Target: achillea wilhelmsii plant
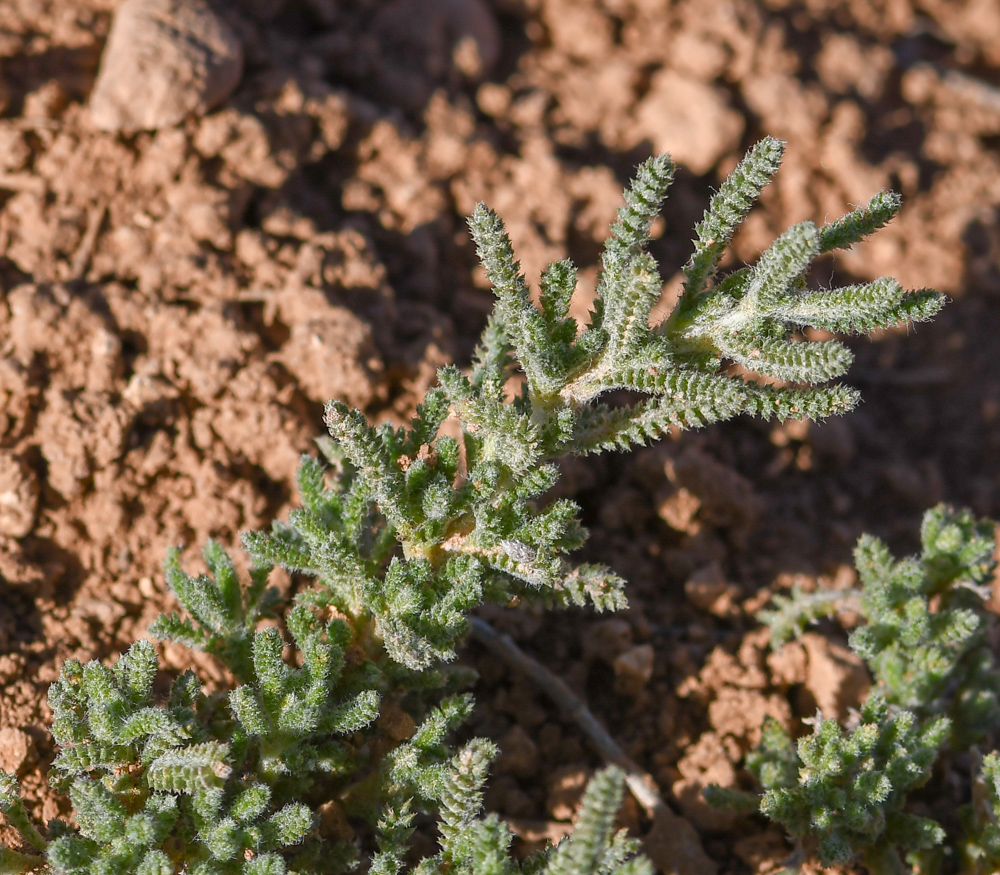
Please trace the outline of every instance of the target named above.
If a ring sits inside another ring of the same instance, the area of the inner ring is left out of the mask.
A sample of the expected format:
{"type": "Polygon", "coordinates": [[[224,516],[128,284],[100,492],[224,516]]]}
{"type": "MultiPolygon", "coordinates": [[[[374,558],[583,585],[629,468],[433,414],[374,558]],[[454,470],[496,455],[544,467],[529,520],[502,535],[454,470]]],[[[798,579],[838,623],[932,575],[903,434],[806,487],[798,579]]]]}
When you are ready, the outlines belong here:
{"type": "Polygon", "coordinates": [[[814,842],[824,866],[860,861],[875,874],[905,872],[904,857],[924,872],[940,869],[944,841],[963,850],[964,871],[995,872],[999,864],[1000,761],[994,753],[986,758],[978,783],[977,803],[966,812],[965,836],[948,836],[940,824],[911,812],[909,793],[927,783],[936,760],[947,751],[964,752],[990,738],[1000,726],[1000,676],[988,634],[995,621],[988,607],[994,570],[994,525],[943,505],[928,511],[923,518],[921,556],[896,561],[884,543],[866,534],[859,541],[854,554],[861,586],[857,590],[801,592],[775,598],[776,608],[759,616],[770,625],[775,646],[801,633],[807,623],[850,603],[863,621],[850,635],[850,646],[867,664],[875,681],[871,694],[847,729],[820,714],[813,723],[813,732],[794,743],[774,720],[765,729],[761,745],[746,760],[764,791],[760,797],[713,787],[707,794],[710,800],[760,812],[784,826],[792,836],[814,842]]]}
{"type": "Polygon", "coordinates": [[[649,231],[674,172],[667,156],[641,165],[605,247],[594,309],[582,330],[568,314],[577,276],[570,261],[551,265],[542,276],[540,306],[533,304],[500,218],[480,205],[469,224],[498,301],[469,372],[444,367],[407,429],[370,425],[361,413],[332,400],[327,407],[324,459],[304,458],[298,476],[301,506],[267,532],[247,533],[242,542],[254,565],[248,581],[239,579],[229,555],[215,543],[204,550],[210,575],[189,576],[174,552],[166,559],[167,580],[185,613],[156,620],[150,634],[215,656],[235,678],[232,690],[206,695],[192,672],[177,677],[165,701],[153,696],[156,651],[141,640],[112,666],[68,662],[50,692],[58,752],[51,780],[72,799],[76,820],[35,827],[9,775],[0,788],[0,808],[23,836],[23,847],[0,852],[0,867],[12,873],[42,867],[65,875],[338,873],[367,868],[374,875],[401,872],[418,812],[435,816],[440,850],[413,865],[419,873],[645,873],[651,868],[612,826],[623,787],[620,772],[602,771],[589,786],[573,837],[522,864],[510,855],[507,824],[481,812],[482,790],[495,747],[481,738],[455,749],[450,737],[469,715],[473,700],[460,692],[469,673],[450,667],[472,609],[486,601],[503,604],[518,596],[556,606],[589,602],[602,611],[624,606],[623,581],[602,565],[573,565],[567,557],[587,537],[572,500],[545,501],[563,456],[626,448],[658,438],[669,426],[693,427],[747,413],[769,418],[822,417],[847,411],[858,401],[856,391],[830,381],[846,373],[852,353],[838,341],[806,341],[802,328],[858,333],[934,316],[943,298],[934,291],[906,292],[888,279],[836,289],[809,290],[803,277],[816,256],[851,245],[886,223],[900,206],[897,196],[880,193],[866,206],[825,227],[803,221],[778,238],[756,263],[717,280],[718,262],[761,190],[778,168],[783,144],[768,138],[754,147],[713,198],[697,233],[680,303],[664,322],[651,327],[648,317],[663,285],[646,247],[649,231]],[[274,564],[314,579],[287,601],[267,585],[274,564]],[[639,396],[633,403],[610,405],[601,397],[621,388],[639,396]],[[461,441],[440,433],[451,411],[461,424],[461,441]],[[506,388],[513,375],[523,376],[523,390],[510,399],[506,388]],[[725,372],[731,362],[743,366],[745,377],[725,372]]]}

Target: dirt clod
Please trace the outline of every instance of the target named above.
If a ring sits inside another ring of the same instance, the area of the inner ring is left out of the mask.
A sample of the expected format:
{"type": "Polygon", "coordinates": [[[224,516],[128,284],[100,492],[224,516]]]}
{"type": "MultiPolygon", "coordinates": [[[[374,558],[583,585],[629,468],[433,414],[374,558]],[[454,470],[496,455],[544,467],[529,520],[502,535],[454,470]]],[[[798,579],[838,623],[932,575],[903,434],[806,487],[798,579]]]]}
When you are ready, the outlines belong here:
{"type": "MultiPolygon", "coordinates": [[[[743,764],[768,713],[797,733],[817,708],[840,717],[865,694],[864,675],[840,642],[857,618],[845,612],[773,655],[753,616],[788,586],[855,585],[850,550],[862,531],[880,535],[899,556],[915,551],[920,513],[938,499],[1000,517],[1000,354],[1000,111],[1000,24],[992,2],[802,0],[399,0],[342,4],[328,0],[0,0],[0,722],[34,817],[67,817],[65,799],[42,788],[50,749],[21,749],[47,732],[46,689],[67,657],[113,661],[162,610],[175,610],[161,570],[166,548],[184,544],[184,566],[199,572],[199,548],[211,536],[239,554],[237,533],[284,519],[295,505],[295,465],[323,431],[322,406],[332,396],[362,408],[372,422],[405,423],[444,363],[467,367],[493,301],[463,222],[480,199],[503,216],[527,279],[534,284],[546,262],[571,255],[581,271],[570,314],[583,322],[592,308],[603,241],[635,164],[664,147],[680,164],[651,245],[666,286],[656,317],[665,317],[683,284],[693,227],[744,148],[767,133],[788,141],[783,166],[737,234],[720,272],[751,261],[794,221],[827,222],[884,188],[904,194],[901,214],[869,241],[819,262],[806,281],[812,289],[894,275],[906,288],[937,287],[952,299],[935,323],[847,341],[857,359],[845,379],[862,391],[864,405],[824,424],[743,420],[667,435],[656,447],[566,463],[558,497],[578,500],[592,537],[577,559],[605,563],[628,580],[629,613],[612,617],[523,606],[482,613],[571,686],[680,814],[625,815],[661,871],[773,874],[791,850],[779,833],[753,818],[727,820],[704,809],[699,789],[711,779],[751,789],[743,764]]],[[[523,845],[566,834],[585,778],[603,763],[536,685],[464,644],[459,655],[479,669],[475,730],[504,748],[490,778],[487,806],[515,820],[523,845]]],[[[214,659],[166,646],[163,664],[174,671],[193,665],[212,684],[227,680],[214,659]]],[[[353,830],[336,807],[321,812],[326,835],[351,842],[353,830]]],[[[386,745],[413,732],[400,710],[383,721],[386,745]]]]}
{"type": "Polygon", "coordinates": [[[18,538],[22,537],[32,530],[35,520],[39,497],[39,486],[36,476],[24,459],[8,452],[0,451],[0,534],[18,538]]]}
{"type": "Polygon", "coordinates": [[[680,817],[665,807],[656,813],[652,827],[642,840],[643,849],[653,863],[657,870],[665,875],[714,875],[718,867],[703,849],[697,833],[689,821],[680,817]]]}
{"type": "Polygon", "coordinates": [[[677,799],[683,813],[697,828],[711,830],[731,829],[738,819],[737,813],[712,807],[702,796],[702,791],[708,786],[714,784],[726,788],[736,787],[736,770],[731,759],[732,755],[716,733],[704,733],[696,744],[689,748],[684,758],[676,766],[683,777],[672,786],[673,797],[677,799]]]}
{"type": "Polygon", "coordinates": [[[648,644],[641,644],[630,648],[616,657],[613,663],[616,680],[616,689],[627,695],[635,695],[646,686],[653,674],[655,657],[654,648],[648,644]]]}
{"type": "Polygon", "coordinates": [[[656,151],[670,153],[673,158],[699,175],[706,173],[724,156],[738,146],[744,126],[742,117],[728,105],[724,91],[672,71],[663,71],[654,79],[650,91],[637,108],[637,130],[652,142],[656,151]]]}
{"type": "Polygon", "coordinates": [[[800,639],[807,655],[805,686],[816,700],[817,706],[824,716],[846,720],[848,709],[862,700],[871,684],[871,680],[867,670],[860,658],[846,647],[814,633],[806,633],[800,639]]]}
{"type": "Polygon", "coordinates": [[[515,724],[498,741],[501,753],[497,761],[496,766],[498,773],[509,772],[520,778],[531,778],[537,774],[539,763],[539,750],[535,741],[519,724],[515,724]]]}
{"type": "Polygon", "coordinates": [[[33,739],[21,729],[10,727],[2,727],[0,731],[0,770],[15,775],[21,774],[30,767],[36,754],[33,739]]]}
{"type": "Polygon", "coordinates": [[[590,775],[589,770],[567,765],[553,772],[549,779],[546,806],[547,812],[552,819],[558,821],[568,821],[573,817],[587,784],[590,775]]]}

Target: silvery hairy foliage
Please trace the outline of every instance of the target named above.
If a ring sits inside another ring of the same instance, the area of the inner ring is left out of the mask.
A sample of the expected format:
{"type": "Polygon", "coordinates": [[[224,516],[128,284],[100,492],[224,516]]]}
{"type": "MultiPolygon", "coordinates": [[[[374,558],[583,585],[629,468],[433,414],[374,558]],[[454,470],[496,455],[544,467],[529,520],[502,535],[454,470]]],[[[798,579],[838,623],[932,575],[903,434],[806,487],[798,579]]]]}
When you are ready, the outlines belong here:
{"type": "Polygon", "coordinates": [[[891,219],[900,199],[885,192],[831,225],[802,222],[783,233],[755,264],[717,275],[728,243],[780,163],[783,144],[770,138],[756,145],[718,190],[698,227],[681,298],[668,319],[649,324],[663,284],[646,244],[675,168],[665,155],[642,163],[611,229],[589,321],[580,327],[569,314],[577,270],[568,260],[548,266],[535,303],[498,215],[477,206],[469,227],[497,299],[471,368],[444,367],[407,428],[371,425],[361,412],[330,401],[321,459],[305,457],[297,475],[301,505],[268,531],[245,533],[242,544],[253,565],[245,580],[222,547],[211,542],[203,553],[209,574],[189,575],[174,552],[166,559],[166,578],[183,612],[159,617],[149,634],[213,656],[226,670],[230,685],[208,690],[191,671],[176,677],[166,695],[156,694],[157,658],[152,644],[140,640],[111,667],[68,661],[50,692],[58,752],[50,777],[74,804],[74,821],[35,826],[10,775],[0,785],[0,809],[23,838],[20,848],[0,850],[0,869],[13,873],[38,869],[66,875],[281,875],[285,873],[479,873],[642,875],[652,869],[614,825],[623,779],[615,769],[598,773],[586,793],[573,837],[523,862],[510,854],[511,832],[503,820],[482,814],[482,790],[495,747],[482,738],[457,747],[451,738],[472,709],[467,671],[450,665],[474,607],[520,597],[555,606],[591,604],[600,611],[624,607],[623,581],[605,566],[573,563],[569,556],[586,538],[575,502],[544,498],[559,479],[559,459],[645,444],[672,427],[694,428],[745,413],[769,418],[822,417],[847,411],[858,401],[855,390],[833,381],[847,372],[852,352],[837,340],[808,340],[806,328],[850,334],[932,317],[944,300],[934,291],[905,292],[891,279],[831,289],[810,289],[804,278],[813,259],[859,241],[891,219]],[[414,861],[409,837],[428,814],[436,825],[438,853],[414,861]],[[294,595],[282,598],[267,582],[275,564],[297,575],[294,595]]]}

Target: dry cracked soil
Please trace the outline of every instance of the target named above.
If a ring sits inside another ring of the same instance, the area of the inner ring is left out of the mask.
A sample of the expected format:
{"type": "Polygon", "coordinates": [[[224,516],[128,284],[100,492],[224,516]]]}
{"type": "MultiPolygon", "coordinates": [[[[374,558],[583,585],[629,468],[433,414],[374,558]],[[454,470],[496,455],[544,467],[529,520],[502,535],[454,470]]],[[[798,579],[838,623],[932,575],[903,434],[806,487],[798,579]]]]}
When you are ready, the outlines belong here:
{"type": "MultiPolygon", "coordinates": [[[[322,402],[340,397],[378,420],[404,421],[445,362],[466,363],[492,304],[463,222],[479,199],[504,216],[528,277],[568,254],[581,266],[580,312],[594,287],[599,249],[633,166],[654,151],[669,150],[681,166],[652,247],[668,280],[660,313],[668,307],[709,195],[750,144],[766,133],[788,141],[784,168],[736,239],[732,261],[751,258],[792,221],[831,219],[886,187],[904,194],[902,215],[872,240],[813,271],[816,285],[892,275],[911,288],[934,286],[952,299],[936,322],[851,342],[858,358],[848,378],[866,399],[856,412],[821,426],[744,420],[669,438],[637,453],[568,464],[563,490],[581,502],[592,536],[585,551],[630,579],[631,609],[618,617],[497,610],[483,614],[566,680],[690,823],[720,873],[773,873],[790,848],[764,821],[712,811],[699,797],[703,785],[746,786],[742,762],[768,713],[795,729],[818,708],[842,714],[863,695],[868,680],[833,623],[773,655],[753,616],[774,592],[796,585],[852,584],[850,549],[863,530],[883,536],[898,551],[913,551],[921,512],[942,499],[1000,517],[1000,3],[982,0],[218,0],[210,27],[186,20],[188,43],[166,47],[158,31],[130,40],[112,31],[116,0],[0,0],[0,767],[20,774],[28,801],[44,819],[67,812],[67,800],[45,790],[43,775],[52,756],[45,691],[64,659],[113,659],[170,603],[160,567],[168,546],[234,539],[294,507],[294,468],[322,429],[322,402]],[[135,57],[108,60],[113,44],[135,57]]],[[[476,730],[501,742],[486,804],[514,822],[524,847],[564,833],[597,755],[536,687],[472,644],[462,656],[478,669],[476,730]]],[[[632,803],[622,815],[666,872],[663,838],[632,803]]],[[[941,778],[928,810],[948,821],[967,785],[941,778]]],[[[198,3],[158,2],[182,18],[198,3]]]]}

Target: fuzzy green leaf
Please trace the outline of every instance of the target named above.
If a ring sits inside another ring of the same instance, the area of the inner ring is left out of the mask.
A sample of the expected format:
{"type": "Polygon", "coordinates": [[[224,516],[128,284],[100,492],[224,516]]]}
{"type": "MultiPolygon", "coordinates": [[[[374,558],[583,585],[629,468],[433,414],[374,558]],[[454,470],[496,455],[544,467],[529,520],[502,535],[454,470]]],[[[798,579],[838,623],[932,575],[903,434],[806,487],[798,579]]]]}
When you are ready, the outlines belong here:
{"type": "Polygon", "coordinates": [[[900,209],[903,200],[897,193],[881,191],[871,198],[867,205],[860,207],[837,220],[820,228],[820,250],[825,253],[837,249],[844,249],[860,241],[888,223],[900,209]]]}
{"type": "Polygon", "coordinates": [[[785,145],[782,141],[767,137],[757,143],[732,172],[712,199],[703,219],[696,228],[697,240],[694,253],[685,269],[685,281],[684,298],[691,302],[702,293],[717,270],[719,261],[732,239],[734,232],[747,215],[763,189],[779,169],[785,145]]]}
{"type": "Polygon", "coordinates": [[[222,786],[232,770],[227,761],[229,749],[228,745],[218,742],[204,742],[168,752],[159,757],[149,765],[146,775],[149,786],[156,790],[182,793],[189,795],[208,788],[222,786]]]}

